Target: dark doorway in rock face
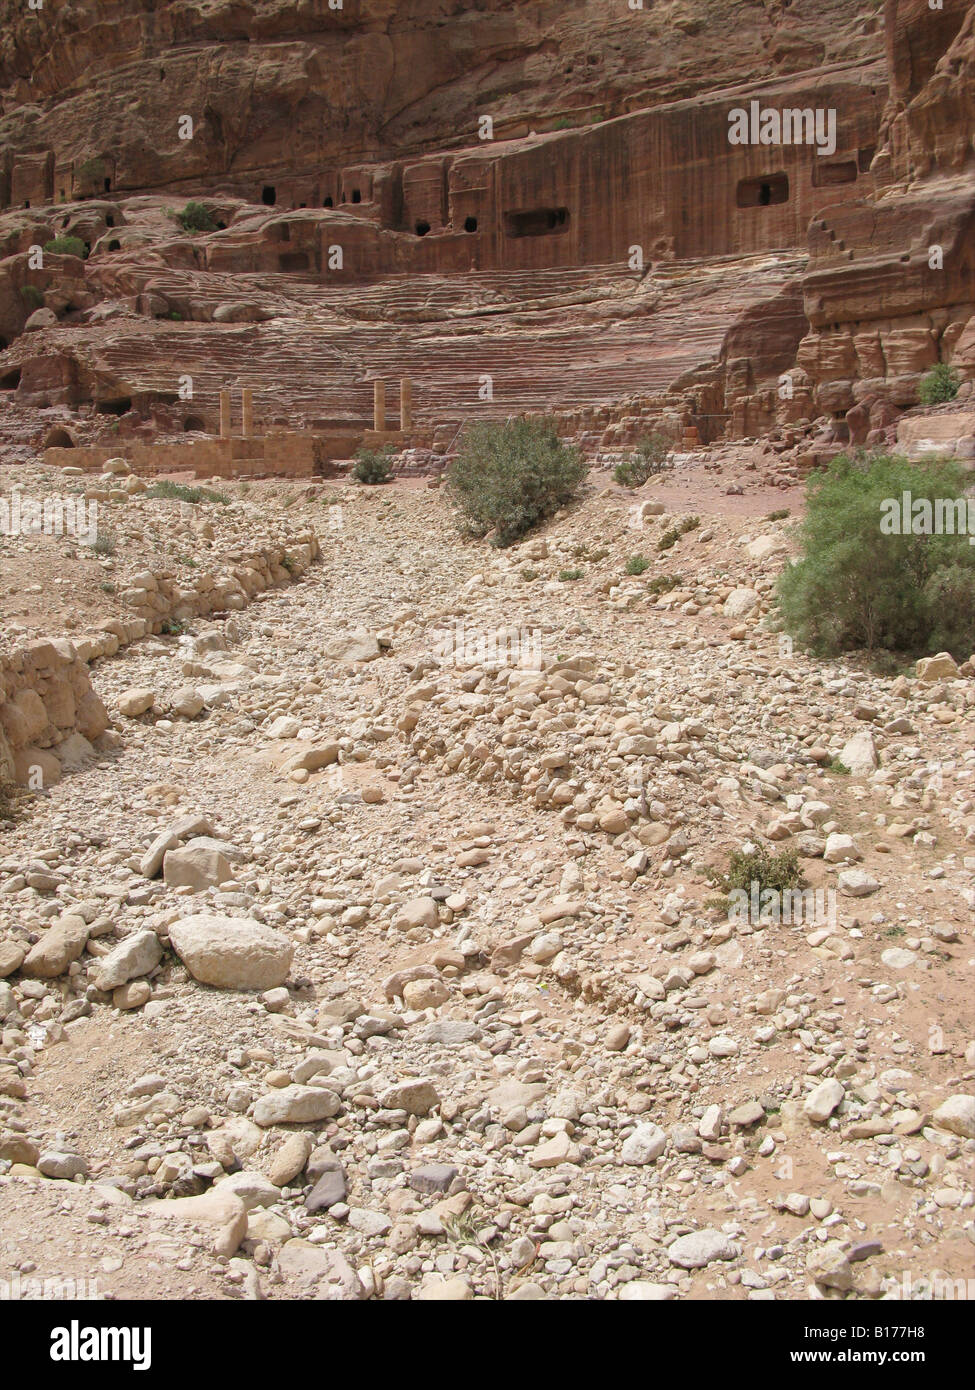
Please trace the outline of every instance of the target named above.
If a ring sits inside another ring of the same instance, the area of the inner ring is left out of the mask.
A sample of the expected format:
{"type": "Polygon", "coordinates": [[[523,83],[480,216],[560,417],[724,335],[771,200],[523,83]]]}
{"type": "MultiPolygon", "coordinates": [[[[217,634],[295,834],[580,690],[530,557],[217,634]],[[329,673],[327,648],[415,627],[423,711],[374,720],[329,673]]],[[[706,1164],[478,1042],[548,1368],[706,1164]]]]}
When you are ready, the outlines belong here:
{"type": "Polygon", "coordinates": [[[477,217],[470,216],[465,219],[464,226],[465,233],[473,233],[477,231],[478,226],[477,217]]]}
{"type": "Polygon", "coordinates": [[[120,250],[120,241],[116,239],[112,239],[108,244],[108,250],[111,252],[120,250]]]}
{"type": "Polygon", "coordinates": [[[132,406],[131,398],[118,398],[111,400],[104,400],[97,403],[96,407],[97,413],[121,416],[127,413],[131,410],[132,406]]]}
{"type": "Polygon", "coordinates": [[[352,198],[351,200],[353,204],[357,204],[361,202],[361,190],[357,189],[352,189],[352,198]]]}
{"type": "Polygon", "coordinates": [[[104,180],[104,191],[108,192],[111,191],[111,179],[107,177],[104,180]]]}
{"type": "Polygon", "coordinates": [[[764,207],[787,202],[789,195],[789,184],[788,177],[784,172],[757,178],[740,180],[737,188],[736,203],[738,208],[764,207]]]}
{"type": "Polygon", "coordinates": [[[326,195],[323,201],[322,206],[326,208],[332,208],[334,204],[333,203],[333,199],[330,195],[326,195]]]}
{"type": "Polygon", "coordinates": [[[562,208],[545,208],[505,213],[504,219],[506,235],[513,237],[536,236],[558,234],[567,230],[569,223],[569,209],[562,208]]]}
{"type": "Polygon", "coordinates": [[[14,391],[19,387],[21,380],[21,368],[17,368],[0,375],[0,390],[9,391],[14,391]]]}
{"type": "Polygon", "coordinates": [[[269,206],[274,206],[276,201],[276,191],[273,185],[265,185],[262,189],[261,200],[264,205],[269,206]]]}
{"type": "Polygon", "coordinates": [[[206,427],[205,422],[202,417],[195,415],[190,415],[185,418],[183,428],[185,432],[197,431],[201,432],[205,432],[206,427]]]}
{"type": "Polygon", "coordinates": [[[415,231],[417,236],[424,236],[430,232],[430,223],[423,221],[418,221],[415,225],[415,231]]]}

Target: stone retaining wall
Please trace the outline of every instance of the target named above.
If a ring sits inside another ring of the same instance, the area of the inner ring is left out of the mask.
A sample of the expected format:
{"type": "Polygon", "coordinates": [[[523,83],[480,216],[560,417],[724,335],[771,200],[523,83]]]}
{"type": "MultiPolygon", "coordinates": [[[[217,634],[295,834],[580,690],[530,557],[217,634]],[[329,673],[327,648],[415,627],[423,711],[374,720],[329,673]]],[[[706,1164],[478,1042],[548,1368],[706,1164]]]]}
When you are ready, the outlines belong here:
{"type": "Polygon", "coordinates": [[[244,608],[259,593],[302,576],[321,552],[315,532],[306,530],[286,539],[264,540],[252,549],[226,552],[208,569],[186,578],[167,568],[133,575],[120,597],[132,611],[132,617],[104,620],[92,633],[71,639],[37,639],[15,650],[0,651],[0,781],[46,786],[58,780],[62,772],[80,766],[92,751],[92,743],[109,728],[109,715],[91,684],[88,663],[112,655],[130,643],[163,630],[166,624],[244,608]]]}

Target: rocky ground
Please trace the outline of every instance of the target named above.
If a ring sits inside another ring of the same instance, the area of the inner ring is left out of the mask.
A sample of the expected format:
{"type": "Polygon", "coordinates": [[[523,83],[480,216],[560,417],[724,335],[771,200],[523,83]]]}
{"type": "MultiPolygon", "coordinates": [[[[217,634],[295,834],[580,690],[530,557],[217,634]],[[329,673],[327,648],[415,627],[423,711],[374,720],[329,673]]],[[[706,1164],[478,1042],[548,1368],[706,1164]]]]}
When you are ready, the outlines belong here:
{"type": "MultiPolygon", "coordinates": [[[[919,1298],[972,1274],[975,1077],[972,977],[975,912],[975,681],[971,662],[878,674],[860,661],[824,663],[794,652],[769,622],[770,593],[789,552],[802,492],[742,467],[731,494],[727,453],[720,474],[705,455],[634,494],[593,473],[587,499],[522,545],[500,552],[457,535],[443,492],[422,485],[220,484],[230,502],[183,504],[109,495],[100,520],[114,536],[111,554],[44,537],[3,540],[0,600],[6,637],[65,636],[118,616],[128,578],[151,567],[204,564],[211,548],[262,527],[315,528],[323,554],[298,582],[260,594],[243,610],[181,623],[92,663],[91,679],[114,721],[89,765],[15,806],[0,838],[0,1279],[87,1279],[104,1297],[751,1299],[919,1298]],[[828,922],[731,921],[708,874],[747,843],[797,849],[808,886],[837,894],[828,922]]],[[[40,495],[72,481],[24,461],[7,478],[40,495]]]]}

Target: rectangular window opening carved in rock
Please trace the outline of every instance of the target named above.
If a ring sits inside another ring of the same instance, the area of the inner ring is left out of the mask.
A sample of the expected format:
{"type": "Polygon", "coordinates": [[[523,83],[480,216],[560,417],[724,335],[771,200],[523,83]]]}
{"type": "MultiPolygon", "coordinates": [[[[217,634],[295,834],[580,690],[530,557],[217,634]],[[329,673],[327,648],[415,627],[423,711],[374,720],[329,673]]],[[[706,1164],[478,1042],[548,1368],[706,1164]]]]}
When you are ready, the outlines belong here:
{"type": "Polygon", "coordinates": [[[777,173],[756,178],[742,179],[738,184],[736,202],[738,208],[763,207],[787,202],[789,197],[789,181],[786,173],[777,173]]]}
{"type": "Polygon", "coordinates": [[[506,235],[513,237],[550,235],[563,233],[568,230],[569,220],[569,210],[562,207],[534,209],[525,211],[507,212],[503,215],[506,235]]]}

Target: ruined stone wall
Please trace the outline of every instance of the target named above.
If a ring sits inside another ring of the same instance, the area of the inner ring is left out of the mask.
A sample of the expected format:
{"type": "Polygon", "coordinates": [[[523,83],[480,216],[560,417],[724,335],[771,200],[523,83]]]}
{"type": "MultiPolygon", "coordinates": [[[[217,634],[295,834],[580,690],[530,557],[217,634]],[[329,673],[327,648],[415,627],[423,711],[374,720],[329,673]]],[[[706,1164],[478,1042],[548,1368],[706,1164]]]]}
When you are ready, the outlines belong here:
{"type": "Polygon", "coordinates": [[[110,727],[107,711],[92,687],[88,668],[90,663],[163,628],[169,622],[187,621],[216,613],[243,609],[255,596],[269,588],[291,582],[303,575],[321,552],[315,532],[306,529],[282,540],[261,540],[252,548],[219,556],[211,567],[187,577],[167,568],[132,575],[119,596],[133,616],[106,620],[93,633],[72,639],[41,639],[14,650],[0,651],[0,781],[27,783],[39,773],[42,785],[49,785],[91,755],[93,742],[110,727]]]}
{"type": "Polygon", "coordinates": [[[132,442],[105,446],[53,447],[44,451],[45,463],[59,468],[74,467],[93,473],[101,473],[110,459],[122,456],[140,476],[155,476],[182,470],[191,470],[198,476],[230,478],[250,474],[295,477],[311,477],[326,458],[316,436],[297,432],[273,433],[257,438],[244,438],[197,440],[173,444],[132,442]]]}

